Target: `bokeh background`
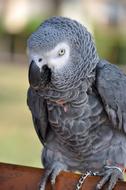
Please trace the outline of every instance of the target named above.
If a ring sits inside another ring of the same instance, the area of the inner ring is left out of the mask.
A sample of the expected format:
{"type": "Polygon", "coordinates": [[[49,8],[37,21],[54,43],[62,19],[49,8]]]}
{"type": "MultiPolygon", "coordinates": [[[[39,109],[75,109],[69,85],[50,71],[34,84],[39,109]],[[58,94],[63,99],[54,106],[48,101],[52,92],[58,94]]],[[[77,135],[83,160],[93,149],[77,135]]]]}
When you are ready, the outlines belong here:
{"type": "Polygon", "coordinates": [[[33,31],[48,17],[58,15],[73,18],[85,25],[92,34],[94,36],[99,54],[104,59],[108,59],[112,64],[117,64],[125,70],[126,64],[126,0],[53,0],[0,0],[0,162],[4,162],[41,167],[40,158],[42,147],[38,139],[33,126],[31,116],[26,104],[26,100],[28,84],[27,74],[28,70],[28,63],[26,53],[26,41],[28,36],[33,31]]]}

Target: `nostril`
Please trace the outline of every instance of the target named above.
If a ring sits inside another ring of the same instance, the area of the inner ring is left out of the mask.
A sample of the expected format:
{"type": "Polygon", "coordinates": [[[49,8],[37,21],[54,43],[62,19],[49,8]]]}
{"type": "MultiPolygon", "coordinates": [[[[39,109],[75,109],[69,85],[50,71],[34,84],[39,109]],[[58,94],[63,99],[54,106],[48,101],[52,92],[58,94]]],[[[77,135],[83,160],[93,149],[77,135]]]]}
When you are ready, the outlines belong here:
{"type": "Polygon", "coordinates": [[[42,58],[40,58],[39,57],[38,62],[41,62],[42,60],[42,58]]]}

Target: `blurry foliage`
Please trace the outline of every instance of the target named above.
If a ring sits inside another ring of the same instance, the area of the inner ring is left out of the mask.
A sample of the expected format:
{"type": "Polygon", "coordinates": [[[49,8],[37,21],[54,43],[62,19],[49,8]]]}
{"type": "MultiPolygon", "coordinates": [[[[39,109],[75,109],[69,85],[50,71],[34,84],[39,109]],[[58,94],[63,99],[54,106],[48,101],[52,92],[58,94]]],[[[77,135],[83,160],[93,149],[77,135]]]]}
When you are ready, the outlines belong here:
{"type": "MultiPolygon", "coordinates": [[[[20,33],[14,35],[18,35],[21,36],[19,35],[26,36],[28,35],[35,30],[47,17],[45,16],[46,17],[42,16],[44,17],[38,16],[40,17],[31,18],[26,25],[22,31],[20,31],[20,33]]],[[[7,33],[8,33],[9,36],[9,33],[7,32],[5,27],[4,26],[3,20],[1,16],[0,19],[0,34],[7,33]]]]}
{"type": "Polygon", "coordinates": [[[33,32],[36,28],[40,26],[40,24],[47,18],[45,17],[36,17],[38,18],[34,18],[30,20],[22,32],[21,31],[22,36],[27,36],[33,32]]]}
{"type": "Polygon", "coordinates": [[[120,31],[115,29],[116,30],[109,28],[101,28],[98,26],[96,27],[95,28],[94,33],[96,44],[99,54],[102,57],[100,58],[106,59],[112,63],[117,64],[125,64],[126,62],[126,53],[125,55],[126,49],[126,35],[122,35],[120,31]]]}
{"type": "Polygon", "coordinates": [[[6,31],[3,25],[2,17],[0,17],[0,36],[4,34],[5,32],[6,34],[6,31]]]}

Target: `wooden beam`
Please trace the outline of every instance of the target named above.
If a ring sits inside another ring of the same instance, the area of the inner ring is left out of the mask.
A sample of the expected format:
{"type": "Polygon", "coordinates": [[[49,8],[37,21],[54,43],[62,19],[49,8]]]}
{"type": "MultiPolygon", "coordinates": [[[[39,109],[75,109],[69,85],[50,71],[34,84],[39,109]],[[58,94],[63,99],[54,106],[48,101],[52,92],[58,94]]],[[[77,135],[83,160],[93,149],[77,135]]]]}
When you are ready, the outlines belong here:
{"type": "MultiPolygon", "coordinates": [[[[30,167],[14,165],[2,163],[0,163],[0,190],[38,190],[39,183],[43,173],[44,173],[44,170],[42,169],[30,167]]],[[[61,172],[61,173],[57,178],[55,186],[55,190],[75,190],[76,185],[79,179],[80,175],[69,172],[61,172]]],[[[100,180],[100,177],[95,177],[97,176],[93,177],[88,177],[84,182],[82,190],[94,190],[98,181],[100,180]]],[[[126,190],[126,182],[120,182],[122,181],[118,182],[114,190],[126,190]]],[[[52,190],[50,182],[48,181],[46,188],[46,190],[52,190]]],[[[104,190],[106,189],[104,188],[103,188],[104,190]]]]}

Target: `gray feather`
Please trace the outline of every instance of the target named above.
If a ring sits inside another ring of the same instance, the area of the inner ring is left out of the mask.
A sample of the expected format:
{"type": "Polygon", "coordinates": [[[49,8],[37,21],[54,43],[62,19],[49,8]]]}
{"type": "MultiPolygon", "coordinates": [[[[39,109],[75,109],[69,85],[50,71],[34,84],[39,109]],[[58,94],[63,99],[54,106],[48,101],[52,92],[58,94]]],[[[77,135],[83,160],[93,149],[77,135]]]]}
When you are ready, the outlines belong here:
{"type": "Polygon", "coordinates": [[[104,105],[106,111],[109,117],[109,118],[112,122],[113,126],[122,131],[126,134],[126,75],[118,68],[114,65],[111,64],[106,61],[100,61],[97,67],[97,85],[98,91],[100,95],[104,105]]]}
{"type": "Polygon", "coordinates": [[[47,134],[49,130],[48,115],[47,110],[46,103],[44,99],[40,98],[41,97],[37,95],[36,91],[32,90],[34,89],[29,88],[27,96],[27,103],[32,113],[33,122],[34,122],[35,129],[41,142],[44,144],[46,140],[47,134]]]}

